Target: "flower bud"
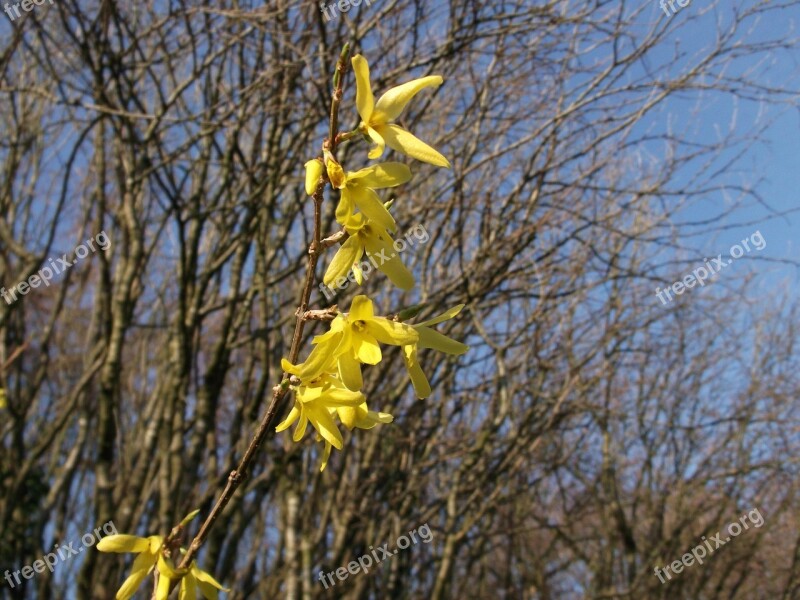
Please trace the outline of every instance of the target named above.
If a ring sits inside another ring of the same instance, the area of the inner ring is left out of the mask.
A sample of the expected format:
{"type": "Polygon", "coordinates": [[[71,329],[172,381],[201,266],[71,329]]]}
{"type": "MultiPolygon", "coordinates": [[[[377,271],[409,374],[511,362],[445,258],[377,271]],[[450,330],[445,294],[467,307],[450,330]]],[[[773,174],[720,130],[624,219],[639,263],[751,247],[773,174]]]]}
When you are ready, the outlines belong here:
{"type": "Polygon", "coordinates": [[[305,177],[305,188],[308,195],[311,196],[315,193],[319,180],[323,174],[323,163],[318,159],[313,159],[305,163],[306,176],[305,177]]]}

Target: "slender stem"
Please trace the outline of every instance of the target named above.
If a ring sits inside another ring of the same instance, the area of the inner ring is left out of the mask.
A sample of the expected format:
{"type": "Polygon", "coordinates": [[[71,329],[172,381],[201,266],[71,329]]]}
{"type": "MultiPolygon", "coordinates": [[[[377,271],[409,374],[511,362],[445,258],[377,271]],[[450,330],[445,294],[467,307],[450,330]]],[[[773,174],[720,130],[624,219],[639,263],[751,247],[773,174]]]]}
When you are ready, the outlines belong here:
{"type": "MultiPolygon", "coordinates": [[[[281,402],[289,390],[290,380],[288,373],[283,373],[281,383],[273,388],[272,398],[249,445],[235,470],[229,474],[225,488],[189,546],[178,568],[188,568],[220,515],[242,482],[246,479],[249,468],[257,452],[270,429],[281,402]]],[[[323,178],[313,194],[314,212],[313,238],[309,246],[305,280],[296,314],[296,323],[289,354],[289,362],[296,363],[300,350],[306,321],[318,317],[314,311],[309,311],[309,303],[315,279],[316,268],[321,251],[328,246],[322,243],[321,235],[322,206],[324,199],[324,189],[327,183],[323,178]]],[[[323,148],[335,153],[337,143],[338,113],[342,95],[342,82],[349,54],[349,44],[346,44],[340,55],[334,76],[334,87],[330,119],[330,137],[324,141],[323,148]]],[[[178,584],[174,581],[172,589],[178,584]]]]}

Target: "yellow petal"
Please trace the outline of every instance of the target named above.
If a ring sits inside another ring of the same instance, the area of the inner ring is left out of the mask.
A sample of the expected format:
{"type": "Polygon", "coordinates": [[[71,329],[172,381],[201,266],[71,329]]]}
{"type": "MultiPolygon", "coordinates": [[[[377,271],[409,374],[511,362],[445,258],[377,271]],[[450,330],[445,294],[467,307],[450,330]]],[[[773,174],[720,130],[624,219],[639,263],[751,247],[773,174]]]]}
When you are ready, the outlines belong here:
{"type": "Polygon", "coordinates": [[[331,444],[326,442],[325,446],[321,460],[320,472],[324,471],[328,463],[331,452],[331,444]]]}
{"type": "Polygon", "coordinates": [[[300,365],[300,372],[298,375],[303,382],[310,382],[333,368],[337,350],[343,337],[343,333],[338,333],[338,335],[332,337],[325,342],[315,345],[305,362],[300,365]]]}
{"type": "Polygon", "coordinates": [[[308,414],[309,420],[321,436],[339,450],[343,448],[343,440],[341,434],[327,409],[311,405],[307,407],[306,411],[308,414]]]}
{"type": "Polygon", "coordinates": [[[171,564],[171,560],[165,558],[163,554],[159,553],[158,558],[158,570],[161,576],[171,579],[176,580],[180,579],[186,573],[186,569],[178,569],[171,564]]]}
{"type": "Polygon", "coordinates": [[[354,427],[356,422],[357,416],[357,411],[356,407],[342,407],[337,409],[338,415],[342,423],[351,431],[354,427]]]}
{"type": "Polygon", "coordinates": [[[392,88],[381,96],[374,108],[373,121],[384,122],[392,121],[399,117],[411,99],[420,91],[428,87],[437,87],[441,85],[443,81],[442,76],[429,76],[416,79],[392,88]]]}
{"type": "Polygon", "coordinates": [[[337,205],[335,213],[337,222],[343,225],[347,223],[355,210],[355,206],[352,194],[349,188],[345,187],[341,192],[339,203],[337,205]]]}
{"type": "Polygon", "coordinates": [[[341,380],[348,389],[355,391],[360,390],[363,386],[363,382],[360,365],[352,354],[352,350],[338,357],[338,372],[341,380]]]}
{"type": "Polygon", "coordinates": [[[364,236],[364,242],[367,253],[371,260],[395,285],[404,290],[409,290],[413,289],[415,282],[413,275],[405,267],[391,244],[376,234],[364,236]]]}
{"type": "Polygon", "coordinates": [[[364,395],[357,391],[352,391],[348,389],[328,389],[323,396],[324,403],[328,406],[337,408],[342,407],[350,407],[357,406],[364,403],[365,399],[364,395]]]}
{"type": "Polygon", "coordinates": [[[361,55],[356,55],[351,60],[356,80],[356,102],[358,113],[365,123],[369,123],[374,109],[374,97],[371,89],[370,74],[369,66],[367,60],[361,55]]]}
{"type": "Polygon", "coordinates": [[[416,325],[425,326],[432,326],[453,318],[460,313],[460,311],[464,308],[465,304],[460,304],[429,320],[422,322],[416,325]]]}
{"type": "Polygon", "coordinates": [[[386,142],[381,134],[377,130],[372,127],[367,127],[367,133],[369,137],[375,145],[370,151],[367,157],[373,160],[381,157],[385,151],[386,142]]]}
{"type": "Polygon", "coordinates": [[[419,339],[419,335],[414,327],[382,317],[376,317],[366,322],[367,331],[381,343],[389,345],[398,345],[415,344],[419,339]]]}
{"type": "Polygon", "coordinates": [[[348,319],[352,324],[352,322],[361,320],[365,321],[374,318],[374,307],[372,301],[365,295],[357,295],[352,300],[348,319]]]}
{"type": "Polygon", "coordinates": [[[198,581],[198,585],[206,598],[211,599],[217,599],[217,594],[216,590],[229,591],[229,589],[225,588],[212,576],[208,573],[196,567],[193,570],[193,574],[198,581]]]}
{"type": "Polygon", "coordinates": [[[445,157],[433,148],[420,140],[409,132],[396,125],[383,125],[378,128],[378,132],[384,139],[387,145],[397,151],[405,154],[423,162],[429,163],[441,167],[450,168],[450,163],[445,157]]]}
{"type": "Polygon", "coordinates": [[[381,189],[395,187],[411,181],[412,175],[408,166],[402,163],[396,162],[383,162],[348,174],[348,183],[356,183],[372,189],[381,189]]]}
{"type": "Polygon", "coordinates": [[[375,222],[385,229],[393,232],[397,229],[395,220],[380,200],[377,194],[371,189],[361,185],[350,188],[350,194],[356,205],[367,218],[375,222]]]}
{"type": "Polygon", "coordinates": [[[368,411],[368,420],[374,421],[386,424],[393,422],[393,417],[391,414],[382,412],[368,411]]]}
{"type": "Polygon", "coordinates": [[[132,552],[139,553],[148,551],[150,547],[149,539],[131,535],[118,534],[116,535],[110,535],[103,538],[98,542],[96,546],[99,551],[106,552],[115,552],[119,553],[128,552],[132,552]]]}
{"type": "Polygon", "coordinates": [[[365,364],[376,365],[382,360],[382,354],[379,346],[375,340],[371,335],[367,335],[360,333],[354,334],[354,347],[358,360],[365,364]]]}
{"type": "Polygon", "coordinates": [[[306,431],[308,422],[308,418],[304,415],[302,415],[293,434],[292,438],[294,442],[300,442],[304,436],[306,431]]]}
{"type": "Polygon", "coordinates": [[[337,251],[333,259],[324,274],[323,281],[325,285],[332,286],[339,279],[346,276],[350,271],[354,263],[358,262],[363,255],[363,248],[360,236],[350,236],[337,251]]]}
{"type": "Polygon", "coordinates": [[[297,420],[300,415],[300,409],[296,403],[291,410],[287,417],[280,424],[276,426],[276,432],[280,433],[281,432],[287,429],[297,420]]]}
{"type": "Polygon", "coordinates": [[[284,372],[293,375],[299,376],[300,370],[300,365],[294,365],[284,358],[281,358],[281,366],[284,372]]]}
{"type": "Polygon", "coordinates": [[[347,179],[345,172],[339,163],[329,159],[326,164],[328,176],[332,186],[336,189],[341,189],[345,187],[347,179]]]}
{"type": "Polygon", "coordinates": [[[196,600],[196,592],[197,582],[191,571],[181,580],[179,594],[179,600],[196,600]]]}
{"type": "Polygon", "coordinates": [[[315,193],[321,177],[322,177],[324,169],[322,162],[318,159],[314,159],[305,163],[305,188],[308,195],[311,196],[315,193]]]}
{"type": "Polygon", "coordinates": [[[469,348],[468,346],[441,334],[432,329],[418,325],[415,329],[419,334],[418,349],[429,348],[450,354],[459,355],[466,353],[469,348]]]}
{"type": "Polygon", "coordinates": [[[115,596],[116,600],[130,600],[142,583],[148,576],[156,562],[156,556],[148,553],[140,553],[134,561],[131,573],[122,585],[115,596]]]}
{"type": "Polygon", "coordinates": [[[428,380],[421,368],[418,361],[416,347],[412,345],[403,347],[404,355],[404,359],[416,394],[418,398],[423,399],[429,397],[432,391],[428,380]]]}
{"type": "Polygon", "coordinates": [[[159,576],[157,588],[155,596],[156,596],[155,600],[168,600],[171,582],[171,580],[163,574],[159,576]]]}

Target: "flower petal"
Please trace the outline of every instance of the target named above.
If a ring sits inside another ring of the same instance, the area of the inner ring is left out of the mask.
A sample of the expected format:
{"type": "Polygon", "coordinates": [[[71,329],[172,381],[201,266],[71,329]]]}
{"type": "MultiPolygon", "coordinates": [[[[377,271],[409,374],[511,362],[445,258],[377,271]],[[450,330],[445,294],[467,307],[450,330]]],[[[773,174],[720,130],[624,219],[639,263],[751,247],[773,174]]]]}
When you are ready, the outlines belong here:
{"type": "Polygon", "coordinates": [[[156,563],[156,556],[145,552],[138,555],[134,561],[130,575],[122,585],[115,596],[116,600],[130,600],[147,577],[156,563]]]}
{"type": "Polygon", "coordinates": [[[313,405],[309,405],[306,409],[310,421],[314,427],[323,438],[339,450],[343,448],[343,439],[339,430],[330,414],[326,408],[313,405]]]}
{"type": "Polygon", "coordinates": [[[168,600],[170,590],[171,580],[167,577],[163,575],[159,575],[157,588],[155,596],[155,600],[168,600]]]}
{"type": "Polygon", "coordinates": [[[373,319],[366,321],[367,331],[381,343],[389,345],[398,345],[415,344],[419,339],[419,333],[411,326],[406,324],[393,321],[384,317],[374,317],[373,319]]]}
{"type": "Polygon", "coordinates": [[[441,314],[426,321],[416,324],[422,326],[432,326],[443,322],[451,319],[458,315],[463,308],[464,308],[465,304],[460,304],[456,306],[441,314]]]}
{"type": "Polygon", "coordinates": [[[393,232],[397,229],[395,220],[380,200],[377,194],[371,189],[365,186],[358,185],[350,188],[350,194],[356,205],[367,218],[375,222],[385,229],[393,232]]]}
{"type": "Polygon", "coordinates": [[[352,268],[353,264],[357,262],[363,254],[362,242],[359,236],[350,236],[338,250],[324,274],[323,281],[325,285],[330,286],[342,277],[346,276],[352,268]]]}
{"type": "Polygon", "coordinates": [[[410,290],[414,288],[415,281],[413,276],[404,265],[393,248],[392,244],[377,235],[366,235],[364,239],[365,248],[368,256],[372,261],[395,285],[404,290],[410,290]]]}
{"type": "Polygon", "coordinates": [[[279,433],[289,428],[299,417],[301,412],[300,408],[296,402],[290,412],[284,420],[278,425],[276,427],[275,431],[279,433]]]}
{"type": "Polygon", "coordinates": [[[321,460],[320,472],[324,471],[328,463],[331,452],[331,447],[332,447],[330,443],[326,442],[325,446],[321,460]]]}
{"type": "Polygon", "coordinates": [[[372,301],[365,295],[356,295],[352,301],[348,319],[352,324],[352,322],[361,320],[365,321],[374,318],[374,307],[372,301]]]}
{"type": "Polygon", "coordinates": [[[416,394],[419,399],[423,399],[429,397],[432,392],[429,382],[418,362],[417,351],[415,345],[403,346],[404,359],[416,394]]]}
{"type": "Polygon", "coordinates": [[[335,215],[337,222],[343,225],[347,223],[355,210],[355,205],[353,200],[353,196],[349,188],[347,187],[341,190],[340,199],[336,208],[335,215]]]}
{"type": "Polygon", "coordinates": [[[418,349],[429,348],[450,354],[459,355],[466,353],[469,348],[467,345],[452,339],[427,327],[421,326],[414,327],[419,334],[418,349]]]}
{"type": "Polygon", "coordinates": [[[303,414],[300,419],[296,427],[292,438],[294,442],[300,442],[304,436],[306,431],[308,422],[308,418],[303,414]]]}
{"type": "Polygon", "coordinates": [[[374,107],[374,98],[371,87],[369,66],[367,60],[361,55],[355,55],[351,61],[356,80],[356,103],[358,112],[365,123],[369,123],[373,113],[374,107]]]}
{"type": "Polygon", "coordinates": [[[429,76],[413,80],[392,88],[382,95],[375,106],[373,120],[386,122],[395,120],[403,111],[410,100],[420,91],[427,87],[440,86],[443,82],[442,76],[429,76]]]}
{"type": "Polygon", "coordinates": [[[412,174],[408,166],[399,162],[383,162],[348,174],[348,183],[353,182],[374,189],[381,189],[393,187],[404,184],[411,180],[412,174]]]}
{"type": "Polygon", "coordinates": [[[397,151],[417,159],[418,160],[441,167],[450,168],[451,166],[448,160],[435,149],[423,142],[407,131],[396,125],[391,124],[381,126],[377,129],[379,134],[383,137],[387,145],[397,151]]]}
{"type": "Polygon", "coordinates": [[[193,573],[197,581],[202,594],[209,600],[216,600],[218,596],[217,590],[230,591],[229,589],[225,588],[212,576],[208,573],[194,566],[193,573]]]}
{"type": "Polygon", "coordinates": [[[101,539],[96,546],[99,551],[106,552],[115,552],[119,553],[128,552],[132,552],[139,553],[148,551],[150,547],[150,543],[148,539],[137,536],[121,534],[107,536],[101,539]]]}
{"type": "Polygon", "coordinates": [[[354,391],[360,390],[363,386],[363,382],[360,365],[353,355],[351,350],[338,357],[338,367],[339,377],[347,388],[354,391]]]}
{"type": "Polygon", "coordinates": [[[367,157],[373,160],[381,157],[385,151],[386,142],[381,134],[373,127],[368,127],[367,130],[368,137],[372,140],[375,145],[370,151],[367,157]]]}
{"type": "Polygon", "coordinates": [[[376,365],[382,360],[382,354],[379,346],[374,337],[370,335],[357,332],[354,336],[354,347],[358,360],[365,364],[376,365]]]}
{"type": "Polygon", "coordinates": [[[179,600],[196,600],[196,591],[197,583],[195,578],[191,571],[181,580],[179,594],[179,600]]]}

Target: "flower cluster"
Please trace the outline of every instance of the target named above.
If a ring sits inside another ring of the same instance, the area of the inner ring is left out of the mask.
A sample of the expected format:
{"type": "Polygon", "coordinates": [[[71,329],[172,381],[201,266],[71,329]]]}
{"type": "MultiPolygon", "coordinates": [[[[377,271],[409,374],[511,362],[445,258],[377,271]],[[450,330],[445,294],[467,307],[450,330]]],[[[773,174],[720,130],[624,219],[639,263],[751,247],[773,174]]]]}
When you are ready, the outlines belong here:
{"type": "MultiPolygon", "coordinates": [[[[381,344],[401,347],[406,366],[417,396],[423,399],[431,394],[430,385],[418,362],[418,350],[429,348],[456,355],[466,352],[468,347],[435,331],[433,326],[456,316],[465,305],[459,305],[432,319],[418,324],[409,324],[375,314],[373,302],[366,295],[358,295],[352,301],[350,311],[334,316],[328,331],[312,340],[314,347],[305,361],[295,365],[285,359],[281,363],[285,372],[293,376],[294,405],[286,418],[275,428],[279,433],[296,424],[292,438],[297,442],[304,438],[309,422],[316,431],[317,439],[324,442],[321,470],[326,467],[332,448],[343,449],[343,440],[337,421],[351,431],[355,428],[368,429],[393,420],[392,414],[370,410],[363,392],[362,365],[377,365],[382,359],[381,344]]],[[[323,156],[306,162],[306,192],[313,197],[327,183],[340,193],[335,215],[344,232],[342,243],[323,275],[326,286],[351,272],[359,286],[364,282],[359,265],[365,254],[401,290],[411,290],[416,282],[393,249],[396,221],[376,191],[405,184],[413,178],[409,167],[399,162],[383,162],[354,171],[347,171],[326,148],[323,156]]],[[[437,151],[394,122],[402,114],[410,100],[423,89],[443,84],[440,75],[420,78],[390,89],[375,102],[371,87],[369,65],[361,55],[352,58],[356,82],[356,105],[361,121],[357,132],[373,145],[368,155],[370,159],[381,158],[387,146],[410,157],[441,167],[450,167],[449,161],[437,151]]]]}
{"type": "MultiPolygon", "coordinates": [[[[173,582],[179,581],[179,600],[195,600],[199,592],[206,600],[217,600],[219,590],[228,591],[208,573],[200,569],[193,560],[187,569],[176,568],[171,557],[172,538],[156,535],[145,538],[131,535],[119,534],[105,537],[98,542],[97,549],[103,552],[128,553],[138,554],[133,563],[132,571],[115,596],[116,600],[129,600],[144,581],[155,569],[158,574],[155,596],[155,600],[167,600],[173,582]]],[[[176,533],[181,531],[184,526],[197,515],[197,510],[186,517],[178,527],[176,533]]]]}

